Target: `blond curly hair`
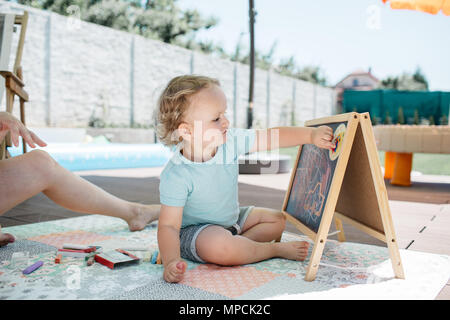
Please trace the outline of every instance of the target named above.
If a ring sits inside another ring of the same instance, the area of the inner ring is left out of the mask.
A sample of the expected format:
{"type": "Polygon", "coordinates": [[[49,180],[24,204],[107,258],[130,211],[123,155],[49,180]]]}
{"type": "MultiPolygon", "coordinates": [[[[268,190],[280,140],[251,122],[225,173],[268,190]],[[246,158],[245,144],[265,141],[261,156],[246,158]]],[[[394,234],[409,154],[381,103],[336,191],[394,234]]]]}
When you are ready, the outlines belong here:
{"type": "Polygon", "coordinates": [[[185,114],[190,104],[190,97],[201,90],[212,85],[220,86],[219,80],[205,76],[195,75],[184,75],[176,77],[171,80],[163,91],[158,100],[157,123],[157,134],[160,141],[166,146],[170,146],[178,144],[182,138],[175,134],[178,127],[182,122],[185,114]]]}

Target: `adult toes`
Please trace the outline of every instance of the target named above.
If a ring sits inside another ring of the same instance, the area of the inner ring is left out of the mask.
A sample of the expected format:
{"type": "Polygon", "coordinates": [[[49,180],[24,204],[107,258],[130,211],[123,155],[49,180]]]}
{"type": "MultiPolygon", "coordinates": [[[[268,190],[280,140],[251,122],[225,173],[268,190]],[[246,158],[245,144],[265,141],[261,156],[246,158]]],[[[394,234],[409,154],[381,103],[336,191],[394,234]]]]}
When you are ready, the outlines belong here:
{"type": "Polygon", "coordinates": [[[7,245],[7,244],[15,242],[15,237],[12,235],[7,233],[3,234],[0,233],[0,247],[7,245]]]}

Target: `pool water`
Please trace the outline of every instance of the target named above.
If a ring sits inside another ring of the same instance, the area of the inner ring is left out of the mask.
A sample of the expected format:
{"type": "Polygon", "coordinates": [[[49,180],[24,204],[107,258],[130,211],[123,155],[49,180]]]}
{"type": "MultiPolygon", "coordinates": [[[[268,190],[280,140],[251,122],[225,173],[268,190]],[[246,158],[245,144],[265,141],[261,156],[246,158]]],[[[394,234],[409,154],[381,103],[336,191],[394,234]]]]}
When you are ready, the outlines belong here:
{"type": "MultiPolygon", "coordinates": [[[[110,143],[105,144],[91,143],[58,143],[54,142],[43,148],[40,147],[36,148],[47,152],[62,166],[71,171],[130,168],[151,167],[157,167],[164,166],[173,154],[170,149],[161,144],[132,144],[110,143]]],[[[17,147],[13,147],[8,149],[12,157],[22,154],[22,148],[21,144],[17,147]]],[[[28,151],[34,150],[28,147],[28,151]]]]}

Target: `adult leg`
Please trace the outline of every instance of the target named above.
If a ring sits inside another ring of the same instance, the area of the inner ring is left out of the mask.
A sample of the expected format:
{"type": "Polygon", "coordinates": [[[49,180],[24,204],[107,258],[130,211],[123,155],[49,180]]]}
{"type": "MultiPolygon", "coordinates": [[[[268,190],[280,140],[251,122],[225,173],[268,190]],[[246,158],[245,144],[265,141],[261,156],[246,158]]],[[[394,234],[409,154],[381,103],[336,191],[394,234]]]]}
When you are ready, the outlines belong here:
{"type": "Polygon", "coordinates": [[[23,155],[0,161],[0,215],[25,200],[41,192],[58,204],[70,210],[82,213],[98,214],[121,218],[127,222],[131,231],[144,229],[145,225],[158,218],[161,205],[146,205],[125,201],[110,194],[95,185],[63,168],[49,155],[45,151],[35,150],[23,155]]]}
{"type": "Polygon", "coordinates": [[[200,232],[197,238],[196,243],[197,254],[206,262],[222,265],[239,265],[257,262],[275,257],[279,257],[288,259],[301,261],[306,258],[308,251],[308,243],[303,241],[289,242],[257,242],[246,237],[238,235],[234,236],[227,230],[222,227],[213,225],[207,227],[200,232]]]}

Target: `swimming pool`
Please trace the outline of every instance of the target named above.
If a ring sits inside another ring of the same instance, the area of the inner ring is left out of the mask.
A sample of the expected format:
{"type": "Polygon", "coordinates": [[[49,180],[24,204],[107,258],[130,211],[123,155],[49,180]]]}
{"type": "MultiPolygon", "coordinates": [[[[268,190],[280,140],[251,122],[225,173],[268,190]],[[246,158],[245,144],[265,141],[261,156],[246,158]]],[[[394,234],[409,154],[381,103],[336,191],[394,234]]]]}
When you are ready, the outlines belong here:
{"type": "MultiPolygon", "coordinates": [[[[164,166],[172,155],[171,150],[163,145],[158,143],[154,144],[133,144],[111,143],[102,144],[94,143],[62,143],[55,142],[47,144],[49,146],[42,148],[39,147],[35,149],[45,150],[62,166],[71,171],[130,168],[151,167],[157,167],[164,166]]],[[[13,147],[8,149],[12,157],[22,154],[22,147],[20,143],[19,147],[13,147]]],[[[29,152],[34,149],[28,148],[29,152]]]]}

